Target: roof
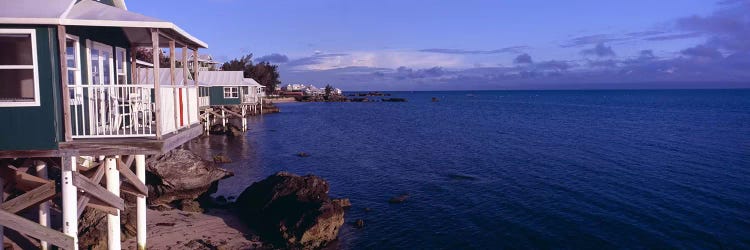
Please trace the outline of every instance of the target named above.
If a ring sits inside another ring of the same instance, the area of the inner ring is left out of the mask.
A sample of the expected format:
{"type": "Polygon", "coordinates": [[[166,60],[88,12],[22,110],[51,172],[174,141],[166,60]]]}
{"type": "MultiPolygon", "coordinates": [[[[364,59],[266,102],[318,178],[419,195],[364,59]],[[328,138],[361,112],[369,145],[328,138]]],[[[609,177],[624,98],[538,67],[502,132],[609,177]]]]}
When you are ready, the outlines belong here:
{"type": "Polygon", "coordinates": [[[208,86],[246,86],[247,84],[244,80],[244,73],[241,71],[200,71],[198,74],[198,80],[201,85],[208,86]]]}
{"type": "MultiPolygon", "coordinates": [[[[115,7],[91,0],[83,0],[76,3],[76,0],[16,0],[14,1],[0,1],[0,24],[35,24],[81,26],[116,27],[122,27],[132,44],[140,45],[151,45],[151,38],[148,28],[157,28],[165,34],[192,47],[207,48],[207,44],[186,32],[173,23],[155,18],[128,11],[123,8],[115,7]]],[[[165,38],[159,45],[165,48],[168,43],[165,38]]]]}
{"type": "Polygon", "coordinates": [[[244,78],[243,81],[245,84],[250,86],[251,87],[260,87],[262,88],[266,86],[264,86],[258,83],[258,82],[251,78],[244,78]]]}
{"type": "MultiPolygon", "coordinates": [[[[153,68],[139,68],[137,72],[139,84],[152,84],[154,79],[153,68]]],[[[159,77],[160,79],[159,84],[163,86],[168,85],[172,85],[171,81],[170,68],[161,68],[159,72],[159,77]]],[[[183,75],[183,68],[175,68],[175,85],[192,85],[194,84],[194,81],[189,79],[186,84],[185,83],[183,75]]]]}
{"type": "MultiPolygon", "coordinates": [[[[198,57],[198,61],[201,62],[205,62],[213,64],[218,64],[219,62],[214,61],[212,56],[209,54],[199,54],[198,57]]],[[[178,61],[182,61],[182,55],[180,54],[176,54],[175,56],[175,60],[178,61]]],[[[191,54],[188,55],[188,61],[193,60],[193,55],[191,54]]]]}

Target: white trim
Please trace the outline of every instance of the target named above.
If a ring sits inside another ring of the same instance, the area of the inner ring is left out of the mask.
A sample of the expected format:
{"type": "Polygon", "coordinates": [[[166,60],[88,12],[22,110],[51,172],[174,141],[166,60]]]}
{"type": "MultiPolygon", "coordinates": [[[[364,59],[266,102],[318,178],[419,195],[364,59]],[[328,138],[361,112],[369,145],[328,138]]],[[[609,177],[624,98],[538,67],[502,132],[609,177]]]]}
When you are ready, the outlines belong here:
{"type": "Polygon", "coordinates": [[[114,68],[116,77],[119,79],[121,76],[124,77],[124,84],[128,84],[129,76],[127,68],[128,67],[127,54],[127,50],[124,48],[114,46],[115,54],[113,58],[115,62],[114,68]],[[120,55],[121,51],[123,56],[122,61],[122,71],[121,73],[118,69],[118,64],[121,62],[117,59],[121,54],[120,55]]]}
{"type": "MultiPolygon", "coordinates": [[[[33,65],[29,68],[28,65],[12,65],[15,66],[25,66],[25,68],[17,68],[17,69],[33,69],[34,93],[34,102],[14,102],[0,101],[0,107],[36,107],[40,106],[40,91],[38,61],[37,53],[36,34],[36,30],[32,29],[0,29],[0,34],[29,34],[31,42],[32,50],[32,61],[33,65]]],[[[4,68],[7,69],[14,69],[12,68],[4,68]]]]}
{"type": "Polygon", "coordinates": [[[223,95],[224,99],[239,99],[240,95],[239,90],[240,92],[239,87],[223,87],[223,95]],[[232,94],[236,94],[238,96],[236,97],[232,97],[232,94]],[[232,89],[235,89],[235,91],[232,91],[232,89]],[[229,97],[228,95],[229,93],[229,97]],[[227,91],[228,90],[230,91],[227,91]]]}
{"type": "MultiPolygon", "coordinates": [[[[74,59],[75,67],[73,70],[75,71],[74,75],[73,84],[68,83],[69,89],[71,86],[76,87],[74,90],[76,96],[83,93],[81,88],[79,88],[83,83],[82,79],[82,75],[81,60],[82,62],[81,53],[81,47],[80,38],[74,35],[66,34],[66,57],[67,55],[67,39],[74,40],[74,59]]],[[[70,100],[70,105],[81,105],[83,101],[79,102],[75,98],[70,100]]],[[[68,89],[65,93],[69,97],[70,93],[68,89]]],[[[69,72],[71,69],[70,67],[66,67],[69,72]]],[[[67,64],[67,57],[64,62],[67,64]]]]}
{"type": "Polygon", "coordinates": [[[202,48],[208,48],[208,45],[204,42],[191,35],[173,23],[164,21],[163,22],[147,21],[125,21],[103,20],[88,20],[76,19],[54,18],[16,18],[0,17],[0,23],[5,24],[38,24],[59,25],[82,26],[114,27],[147,28],[171,29],[180,35],[184,37],[202,48]]]}

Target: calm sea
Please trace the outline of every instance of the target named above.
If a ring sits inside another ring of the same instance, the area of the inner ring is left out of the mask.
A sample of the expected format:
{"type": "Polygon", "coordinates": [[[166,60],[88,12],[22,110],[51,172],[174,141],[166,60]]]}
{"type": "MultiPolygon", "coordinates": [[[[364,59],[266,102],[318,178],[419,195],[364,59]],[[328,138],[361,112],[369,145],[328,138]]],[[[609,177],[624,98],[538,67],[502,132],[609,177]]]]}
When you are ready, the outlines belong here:
{"type": "Polygon", "coordinates": [[[332,196],[350,198],[354,206],[346,214],[347,225],[340,232],[340,240],[331,248],[354,249],[530,249],[690,248],[705,249],[750,249],[750,90],[660,90],[656,91],[486,91],[464,92],[392,92],[393,96],[407,98],[407,103],[295,103],[279,105],[283,113],[254,118],[250,122],[251,130],[244,139],[205,138],[200,142],[212,146],[214,152],[226,152],[235,162],[223,166],[235,172],[236,177],[221,181],[219,195],[236,196],[248,185],[280,170],[322,176],[330,182],[332,196]],[[388,204],[390,198],[405,193],[411,195],[404,204],[388,204]],[[364,229],[355,229],[349,224],[357,219],[365,220],[364,229]],[[306,151],[311,157],[301,158],[294,155],[306,151]]]}

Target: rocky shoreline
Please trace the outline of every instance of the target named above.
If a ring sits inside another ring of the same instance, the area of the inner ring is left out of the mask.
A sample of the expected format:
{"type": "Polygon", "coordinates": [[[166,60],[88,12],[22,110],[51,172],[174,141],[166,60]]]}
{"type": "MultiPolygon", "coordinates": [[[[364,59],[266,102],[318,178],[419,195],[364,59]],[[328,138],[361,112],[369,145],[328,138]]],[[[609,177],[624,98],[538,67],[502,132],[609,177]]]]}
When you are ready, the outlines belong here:
{"type": "MultiPolygon", "coordinates": [[[[328,197],[329,185],[324,179],[313,175],[301,176],[285,172],[280,172],[251,185],[233,202],[222,199],[215,199],[209,196],[217,190],[219,180],[232,177],[233,173],[222,168],[216,163],[203,159],[189,150],[176,149],[162,156],[147,159],[148,213],[148,240],[150,249],[275,249],[279,248],[302,249],[320,249],[336,239],[340,228],[344,222],[344,207],[352,205],[346,200],[335,200],[328,197]]],[[[106,249],[107,229],[106,214],[93,209],[86,209],[82,215],[79,224],[79,249],[106,249]]],[[[135,241],[135,198],[125,194],[126,208],[121,214],[122,237],[124,241],[135,241]]]]}

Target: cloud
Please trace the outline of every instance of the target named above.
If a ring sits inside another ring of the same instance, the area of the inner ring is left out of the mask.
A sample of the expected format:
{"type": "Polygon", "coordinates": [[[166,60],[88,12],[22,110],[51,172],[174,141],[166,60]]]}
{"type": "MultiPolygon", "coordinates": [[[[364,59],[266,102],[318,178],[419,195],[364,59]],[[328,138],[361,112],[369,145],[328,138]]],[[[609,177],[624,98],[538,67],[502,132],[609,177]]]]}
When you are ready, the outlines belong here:
{"type": "Polygon", "coordinates": [[[469,50],[455,49],[437,48],[425,49],[417,50],[420,52],[436,53],[449,54],[457,54],[474,55],[489,54],[512,53],[520,53],[524,50],[528,49],[528,46],[513,46],[499,49],[491,50],[469,50]]]}
{"type": "Polygon", "coordinates": [[[273,53],[273,54],[263,56],[256,59],[253,61],[260,62],[279,63],[285,63],[289,61],[289,58],[285,55],[277,53],[273,53]]]}
{"type": "Polygon", "coordinates": [[[720,1],[720,8],[708,16],[693,16],[684,18],[677,20],[677,26],[683,30],[695,32],[701,32],[707,34],[709,38],[705,45],[718,48],[734,51],[750,51],[750,11],[750,1],[743,0],[720,1]]]}
{"type": "Polygon", "coordinates": [[[687,33],[682,33],[672,34],[657,36],[648,37],[644,38],[644,40],[651,41],[661,41],[672,40],[685,39],[699,37],[705,35],[701,32],[691,32],[687,33]]]}
{"type": "Polygon", "coordinates": [[[617,37],[616,35],[608,34],[596,34],[592,35],[589,35],[572,38],[560,47],[566,48],[582,46],[596,44],[602,44],[608,42],[621,41],[626,40],[629,38],[621,37],[617,37]]]}
{"type": "Polygon", "coordinates": [[[615,53],[614,52],[610,46],[607,46],[602,43],[598,43],[594,48],[589,49],[585,49],[581,51],[581,54],[586,55],[591,55],[599,57],[614,57],[615,53]]]}
{"type": "Polygon", "coordinates": [[[685,49],[681,51],[681,54],[691,57],[701,58],[708,59],[719,59],[723,58],[723,57],[722,53],[715,48],[710,47],[705,45],[698,45],[698,46],[685,49]]]}
{"type": "Polygon", "coordinates": [[[639,56],[638,59],[641,60],[651,60],[656,58],[654,54],[653,55],[653,50],[642,50],[639,52],[639,56]]]}
{"type": "Polygon", "coordinates": [[[532,57],[529,55],[525,53],[520,55],[519,55],[514,59],[514,63],[517,64],[529,64],[533,63],[532,57]]]}

